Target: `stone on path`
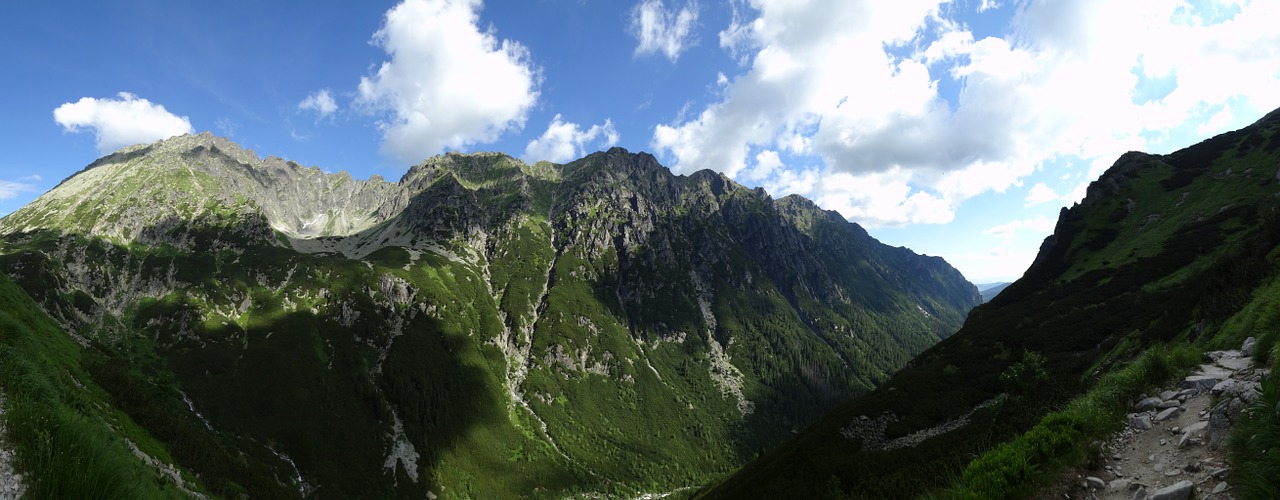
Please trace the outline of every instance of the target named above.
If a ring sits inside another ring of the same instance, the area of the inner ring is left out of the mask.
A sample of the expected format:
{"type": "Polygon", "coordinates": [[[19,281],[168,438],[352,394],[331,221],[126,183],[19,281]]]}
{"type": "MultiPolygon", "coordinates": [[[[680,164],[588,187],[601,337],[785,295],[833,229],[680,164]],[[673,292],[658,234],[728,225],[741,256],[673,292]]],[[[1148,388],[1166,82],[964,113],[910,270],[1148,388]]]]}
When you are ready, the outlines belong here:
{"type": "Polygon", "coordinates": [[[1140,400],[1135,406],[1136,411],[1144,411],[1156,408],[1156,406],[1163,402],[1161,397],[1150,397],[1140,400]]]}
{"type": "Polygon", "coordinates": [[[1150,495],[1150,500],[1186,500],[1190,498],[1194,489],[1194,484],[1188,480],[1183,480],[1171,485],[1157,490],[1150,495]]]}
{"type": "Polygon", "coordinates": [[[1102,489],[1106,487],[1106,483],[1100,478],[1092,476],[1089,476],[1085,478],[1087,483],[1091,488],[1098,489],[1102,489]]]}
{"type": "Polygon", "coordinates": [[[1181,387],[1198,391],[1208,390],[1214,387],[1221,379],[1227,377],[1217,377],[1205,375],[1192,375],[1185,378],[1181,385],[1181,387]]]}
{"type": "Polygon", "coordinates": [[[1198,439],[1198,434],[1208,428],[1209,423],[1206,421],[1200,421],[1186,427],[1182,432],[1178,443],[1178,447],[1181,448],[1193,443],[1198,439]]]}
{"type": "Polygon", "coordinates": [[[1128,423],[1129,427],[1141,430],[1147,430],[1152,428],[1152,423],[1149,415],[1145,414],[1132,414],[1129,416],[1128,423]]]}
{"type": "Polygon", "coordinates": [[[1252,358],[1234,357],[1223,357],[1215,361],[1217,365],[1232,371],[1237,371],[1246,369],[1252,366],[1252,358]]]}
{"type": "Polygon", "coordinates": [[[1219,379],[1219,380],[1229,378],[1234,374],[1231,370],[1212,364],[1203,364],[1192,374],[1195,375],[1207,376],[1219,379]]]}
{"type": "Polygon", "coordinates": [[[1157,414],[1153,420],[1156,422],[1161,422],[1173,417],[1177,415],[1182,409],[1175,407],[1163,410],[1157,414]]]}
{"type": "Polygon", "coordinates": [[[1210,389],[1211,394],[1216,395],[1214,396],[1220,395],[1224,392],[1232,393],[1239,392],[1236,387],[1239,383],[1238,381],[1231,379],[1227,379],[1219,382],[1210,389]]]}

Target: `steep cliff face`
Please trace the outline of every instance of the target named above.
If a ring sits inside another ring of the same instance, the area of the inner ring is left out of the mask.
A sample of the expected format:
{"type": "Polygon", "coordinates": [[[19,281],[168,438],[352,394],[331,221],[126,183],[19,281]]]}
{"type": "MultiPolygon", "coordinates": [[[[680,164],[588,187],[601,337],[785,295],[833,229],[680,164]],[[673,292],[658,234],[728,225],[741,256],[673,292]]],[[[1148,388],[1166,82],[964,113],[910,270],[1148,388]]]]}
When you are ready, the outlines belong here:
{"type": "MultiPolygon", "coordinates": [[[[1280,202],[1280,113],[1278,109],[1250,126],[1164,156],[1128,152],[1088,188],[1086,199],[1061,213],[1055,229],[1024,276],[986,304],[973,310],[959,332],[926,350],[874,391],[849,401],[793,439],[704,493],[707,498],[734,498],[746,496],[903,498],[935,495],[978,468],[969,461],[1037,424],[1042,416],[1092,388],[1107,373],[1117,371],[1149,350],[1178,349],[1182,352],[1238,347],[1247,335],[1274,339],[1273,303],[1280,280],[1280,202]]],[[[1052,465],[1070,460],[1054,454],[1084,447],[1063,441],[1080,439],[1081,419],[1067,415],[1025,434],[1041,448],[1023,454],[1024,448],[999,448],[1007,453],[983,463],[1008,469],[977,471],[1011,485],[1007,490],[974,488],[996,498],[1035,490],[1023,484],[1052,465]]],[[[1117,399],[1118,390],[1098,400],[1117,399]]]]}
{"type": "Polygon", "coordinates": [[[709,171],[677,177],[650,156],[613,148],[565,165],[527,164],[501,154],[443,155],[412,167],[399,182],[362,181],[243,150],[226,140],[203,133],[125,149],[100,160],[0,223],[0,266],[79,342],[112,360],[89,369],[120,407],[175,451],[173,464],[198,473],[211,493],[233,496],[261,478],[226,464],[249,457],[290,489],[326,498],[358,495],[557,496],[577,492],[637,492],[694,485],[727,471],[853,395],[870,390],[918,353],[952,333],[979,299],[976,289],[944,261],[880,244],[855,225],[796,196],[777,200],[709,171]]]}

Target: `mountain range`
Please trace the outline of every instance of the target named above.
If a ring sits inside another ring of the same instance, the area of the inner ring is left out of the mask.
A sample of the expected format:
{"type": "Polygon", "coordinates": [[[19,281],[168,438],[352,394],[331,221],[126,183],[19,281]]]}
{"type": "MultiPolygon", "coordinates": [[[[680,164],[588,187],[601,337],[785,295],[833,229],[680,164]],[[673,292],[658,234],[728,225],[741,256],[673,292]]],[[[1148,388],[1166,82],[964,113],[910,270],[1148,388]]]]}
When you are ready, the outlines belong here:
{"type": "MultiPolygon", "coordinates": [[[[399,181],[361,180],[254,153],[211,134],[181,136],[108,154],[0,223],[0,414],[27,490],[32,497],[494,498],[537,497],[1023,498],[1036,495],[1072,467],[1088,468],[1138,400],[1202,361],[1209,350],[1235,349],[1249,336],[1257,364],[1274,364],[1280,319],[1280,118],[1279,109],[1250,126],[1169,154],[1125,153],[1060,218],[1025,275],[983,304],[978,289],[942,260],[881,244],[860,227],[797,196],[776,199],[710,171],[676,176],[650,156],[613,148],[566,164],[527,164],[500,153],[444,154],[412,167],[399,181]]],[[[1267,376],[1230,441],[1232,493],[1240,498],[1275,498],[1279,493],[1280,375],[1267,376]]]]}
{"type": "Polygon", "coordinates": [[[10,413],[56,422],[67,436],[89,436],[56,459],[29,418],[14,426],[34,497],[77,495],[81,483],[58,472],[69,461],[100,464],[99,490],[123,496],[496,498],[633,495],[699,486],[731,472],[847,400],[879,386],[918,354],[954,333],[981,298],[976,288],[943,260],[880,244],[860,227],[795,195],[777,199],[708,170],[678,177],[649,155],[614,148],[565,164],[527,164],[500,153],[446,154],[413,166],[399,181],[363,180],[255,153],[207,133],[125,148],[95,162],[0,222],[0,284],[11,309],[12,351],[45,360],[8,374],[0,385],[13,394],[10,413]],[[45,380],[40,391],[26,393],[18,380],[45,380]]]}
{"type": "MultiPolygon", "coordinates": [[[[1023,277],[986,303],[973,310],[957,333],[925,351],[874,391],[847,402],[793,439],[698,494],[700,498],[778,497],[783,498],[1022,498],[1034,496],[1064,469],[1097,462],[1105,436],[1120,429],[1136,401],[1166,381],[1207,360],[1202,352],[1242,347],[1246,338],[1256,337],[1255,360],[1263,366],[1273,360],[1280,313],[1280,109],[1249,126],[1166,155],[1127,152],[1090,186],[1082,202],[1062,210],[1056,227],[1023,277]]],[[[1233,495],[1237,498],[1276,498],[1280,493],[1280,457],[1266,455],[1280,445],[1280,377],[1271,375],[1231,441],[1233,495]]]]}

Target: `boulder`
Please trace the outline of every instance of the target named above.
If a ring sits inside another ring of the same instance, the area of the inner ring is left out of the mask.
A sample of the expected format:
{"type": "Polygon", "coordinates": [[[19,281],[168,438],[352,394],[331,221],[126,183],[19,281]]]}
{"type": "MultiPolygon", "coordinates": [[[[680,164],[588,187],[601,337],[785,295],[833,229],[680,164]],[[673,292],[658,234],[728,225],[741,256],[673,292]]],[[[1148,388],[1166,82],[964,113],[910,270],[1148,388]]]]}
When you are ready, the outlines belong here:
{"type": "Polygon", "coordinates": [[[1091,488],[1096,489],[1104,489],[1107,483],[1100,478],[1092,476],[1086,477],[1086,482],[1091,488]]]}
{"type": "Polygon", "coordinates": [[[1219,379],[1219,380],[1229,378],[1233,375],[1233,371],[1227,369],[1216,365],[1217,364],[1203,364],[1192,374],[1213,377],[1219,379]]]}
{"type": "Polygon", "coordinates": [[[1152,422],[1150,416],[1144,413],[1139,414],[1130,414],[1128,420],[1128,426],[1135,429],[1142,430],[1148,430],[1152,428],[1152,422]]]}
{"type": "Polygon", "coordinates": [[[1232,397],[1221,401],[1210,410],[1209,415],[1207,434],[1209,445],[1212,449],[1217,449],[1224,445],[1228,438],[1232,423],[1239,412],[1246,405],[1241,399],[1232,397]]]}
{"type": "Polygon", "coordinates": [[[1247,337],[1244,341],[1240,350],[1243,356],[1252,356],[1253,351],[1257,340],[1253,337],[1247,337]]]}
{"type": "Polygon", "coordinates": [[[1208,390],[1215,386],[1221,379],[1227,377],[1217,377],[1205,375],[1193,375],[1191,376],[1187,376],[1181,384],[1181,387],[1198,391],[1208,390]]]}
{"type": "Polygon", "coordinates": [[[1232,371],[1238,371],[1246,369],[1252,366],[1252,358],[1238,357],[1223,357],[1215,361],[1217,365],[1232,371]]]}
{"type": "Polygon", "coordinates": [[[1182,432],[1178,443],[1178,447],[1184,447],[1195,442],[1204,430],[1208,429],[1209,421],[1200,421],[1186,427],[1182,432]]]}
{"type": "Polygon", "coordinates": [[[1160,393],[1159,398],[1166,401],[1176,399],[1179,393],[1178,391],[1167,390],[1160,393]]]}
{"type": "Polygon", "coordinates": [[[1153,409],[1157,407],[1163,400],[1159,397],[1150,397],[1140,400],[1135,406],[1136,411],[1145,411],[1153,409]]]}
{"type": "Polygon", "coordinates": [[[1227,379],[1219,382],[1210,389],[1211,394],[1217,396],[1221,395],[1225,392],[1229,394],[1233,394],[1239,392],[1237,387],[1240,383],[1231,379],[1227,379]]]}
{"type": "Polygon", "coordinates": [[[1194,484],[1188,480],[1183,480],[1174,484],[1157,490],[1150,495],[1150,500],[1185,500],[1190,499],[1194,489],[1194,484]]]}
{"type": "Polygon", "coordinates": [[[1153,420],[1155,422],[1162,422],[1171,418],[1175,416],[1180,413],[1181,409],[1177,407],[1162,410],[1157,414],[1153,420]]]}

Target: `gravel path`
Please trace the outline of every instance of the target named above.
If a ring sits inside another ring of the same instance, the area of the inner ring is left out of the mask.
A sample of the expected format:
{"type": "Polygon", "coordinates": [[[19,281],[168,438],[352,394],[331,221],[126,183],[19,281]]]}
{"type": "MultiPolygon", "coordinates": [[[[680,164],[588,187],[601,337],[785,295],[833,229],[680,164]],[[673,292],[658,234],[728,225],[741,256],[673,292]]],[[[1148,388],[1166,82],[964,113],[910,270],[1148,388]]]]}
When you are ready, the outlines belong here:
{"type": "Polygon", "coordinates": [[[4,396],[0,394],[0,500],[13,500],[22,497],[25,490],[21,475],[17,473],[14,467],[15,456],[13,451],[7,447],[5,442],[6,430],[4,422],[5,402],[4,396]]]}
{"type": "Polygon", "coordinates": [[[1257,394],[1258,381],[1267,374],[1267,370],[1252,368],[1252,359],[1237,351],[1216,351],[1206,354],[1213,362],[1204,365],[1173,387],[1147,397],[1136,403],[1129,416],[1126,428],[1102,441],[1102,452],[1093,458],[1090,465],[1063,473],[1056,485],[1040,494],[1041,499],[1086,499],[1115,500],[1181,498],[1234,499],[1229,485],[1225,480],[1230,468],[1226,455],[1226,441],[1236,416],[1257,394]]]}

